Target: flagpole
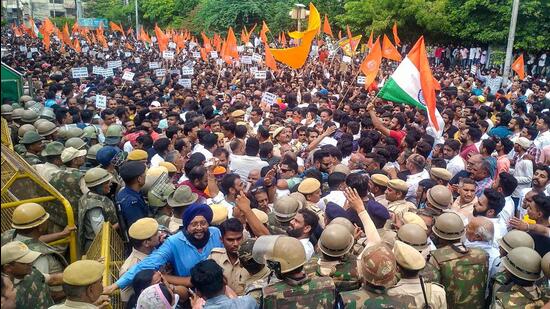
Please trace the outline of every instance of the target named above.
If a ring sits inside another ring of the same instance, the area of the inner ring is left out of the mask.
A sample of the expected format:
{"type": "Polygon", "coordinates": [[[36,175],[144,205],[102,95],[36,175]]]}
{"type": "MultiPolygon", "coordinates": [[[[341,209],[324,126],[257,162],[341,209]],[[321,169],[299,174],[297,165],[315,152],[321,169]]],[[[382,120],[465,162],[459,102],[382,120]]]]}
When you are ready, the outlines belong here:
{"type": "Polygon", "coordinates": [[[503,76],[503,85],[508,84],[508,79],[512,57],[512,54],[515,36],[515,32],[518,12],[519,6],[519,0],[513,0],[513,3],[511,17],[510,26],[507,45],[505,61],[503,76]]]}
{"type": "MultiPolygon", "coordinates": [[[[342,106],[341,106],[343,102],[345,97],[349,91],[349,89],[352,87],[348,87],[346,90],[346,91],[342,97],[339,104],[338,105],[338,109],[342,108],[342,106]]],[[[357,80],[357,77],[361,71],[361,69],[358,69],[352,81],[354,85],[357,80]]]]}
{"type": "Polygon", "coordinates": [[[139,1],[135,0],[135,19],[136,35],[139,33],[139,24],[138,7],[138,2],[139,1]]]}

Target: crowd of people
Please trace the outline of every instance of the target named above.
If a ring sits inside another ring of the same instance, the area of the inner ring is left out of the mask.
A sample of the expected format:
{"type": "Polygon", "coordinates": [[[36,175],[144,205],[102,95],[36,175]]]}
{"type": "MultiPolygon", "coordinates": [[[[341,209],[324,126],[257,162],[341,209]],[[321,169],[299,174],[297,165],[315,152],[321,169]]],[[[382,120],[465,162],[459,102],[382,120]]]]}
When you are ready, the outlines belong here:
{"type": "MultiPolygon", "coordinates": [[[[377,80],[367,87],[357,83],[360,55],[347,62],[327,44],[316,46],[304,68],[291,70],[282,66],[260,78],[253,72],[264,69],[262,63],[219,62],[213,55],[195,57],[199,44],[189,41],[168,60],[154,45],[106,31],[110,47],[82,44],[82,51],[72,50],[54,36],[47,52],[40,40],[2,28],[2,62],[25,75],[33,92],[1,103],[1,115],[8,123],[15,151],[70,202],[77,226],[68,226],[65,212],[37,203],[23,203],[13,210],[10,230],[2,232],[2,308],[92,308],[109,306],[113,294],[118,292],[125,308],[542,308],[550,299],[550,81],[540,73],[549,72],[547,64],[523,81],[516,78],[506,84],[496,68],[487,67],[472,74],[467,57],[448,57],[467,62],[450,66],[442,59],[446,50],[435,49],[432,70],[442,89],[437,92],[437,107],[445,122],[443,136],[430,136],[427,111],[375,97],[398,64],[384,60],[377,80]],[[107,287],[101,284],[105,269],[103,262],[84,259],[67,264],[67,247],[48,245],[76,232],[79,253],[84,256],[107,221],[128,246],[118,279],[107,287]],[[74,68],[85,68],[88,74],[74,75],[74,68]]],[[[263,51],[260,44],[243,46],[240,55],[262,57],[263,51]]],[[[482,66],[485,51],[474,49],[482,66]]]]}

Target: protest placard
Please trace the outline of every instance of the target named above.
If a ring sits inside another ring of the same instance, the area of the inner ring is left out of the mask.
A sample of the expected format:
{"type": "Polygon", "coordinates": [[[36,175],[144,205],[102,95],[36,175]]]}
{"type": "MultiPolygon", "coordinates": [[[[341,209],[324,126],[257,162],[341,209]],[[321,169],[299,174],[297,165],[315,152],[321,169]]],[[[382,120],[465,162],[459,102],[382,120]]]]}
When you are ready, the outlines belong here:
{"type": "Polygon", "coordinates": [[[164,69],[156,69],[155,71],[155,75],[158,77],[164,77],[166,74],[166,70],[164,69]]]}
{"type": "Polygon", "coordinates": [[[72,74],[72,78],[76,79],[81,78],[86,78],[89,76],[87,67],[80,67],[76,68],[72,68],[71,70],[72,74]]]}
{"type": "Polygon", "coordinates": [[[163,59],[171,60],[174,59],[174,51],[164,51],[163,54],[163,59]]]}
{"type": "Polygon", "coordinates": [[[250,56],[242,56],[241,58],[241,62],[244,64],[252,64],[252,57],[250,56]]]}
{"type": "Polygon", "coordinates": [[[357,79],[357,84],[364,85],[366,81],[366,77],[364,76],[358,76],[357,79]]]}
{"type": "Polygon", "coordinates": [[[254,53],[252,56],[252,60],[256,62],[261,62],[262,60],[262,59],[261,55],[254,53]]]}
{"type": "Polygon", "coordinates": [[[172,42],[169,42],[168,47],[172,49],[176,49],[177,46],[176,43],[172,42]]]}
{"type": "Polygon", "coordinates": [[[160,68],[160,63],[158,62],[149,62],[149,69],[155,69],[160,68]]]}
{"type": "Polygon", "coordinates": [[[187,75],[193,75],[194,73],[194,68],[192,67],[183,67],[182,70],[182,75],[186,76],[187,75]]]}
{"type": "Polygon", "coordinates": [[[191,88],[191,79],[179,79],[177,83],[186,88],[191,88]]]}
{"type": "Polygon", "coordinates": [[[112,69],[122,67],[122,62],[121,60],[118,60],[114,61],[108,61],[107,64],[107,68],[114,68],[112,69]]]}
{"type": "Polygon", "coordinates": [[[258,68],[254,66],[255,67],[250,67],[250,72],[251,74],[255,74],[258,70],[258,68]]]}
{"type": "Polygon", "coordinates": [[[266,79],[266,71],[264,70],[262,71],[256,71],[254,74],[254,78],[257,79],[266,79]]]}
{"type": "Polygon", "coordinates": [[[107,107],[107,97],[102,95],[96,95],[95,106],[99,109],[106,109],[107,107]]]}
{"type": "Polygon", "coordinates": [[[197,59],[200,58],[201,58],[201,53],[199,52],[193,52],[193,58],[197,59]]]}
{"type": "Polygon", "coordinates": [[[277,102],[277,95],[274,94],[269,92],[264,92],[262,96],[262,97],[261,101],[266,103],[270,105],[276,104],[277,102]]]}
{"type": "Polygon", "coordinates": [[[134,77],[135,73],[134,72],[126,71],[125,71],[122,77],[122,79],[128,81],[132,81],[134,77]]]}
{"type": "Polygon", "coordinates": [[[216,59],[218,58],[218,54],[217,51],[211,51],[210,54],[211,58],[216,59]]]}
{"type": "Polygon", "coordinates": [[[176,68],[177,69],[173,69],[169,70],[169,73],[172,74],[179,74],[177,75],[181,74],[181,71],[180,70],[176,68]]]}
{"type": "Polygon", "coordinates": [[[351,57],[344,55],[342,58],[342,62],[347,63],[351,63],[352,61],[351,57]]]}

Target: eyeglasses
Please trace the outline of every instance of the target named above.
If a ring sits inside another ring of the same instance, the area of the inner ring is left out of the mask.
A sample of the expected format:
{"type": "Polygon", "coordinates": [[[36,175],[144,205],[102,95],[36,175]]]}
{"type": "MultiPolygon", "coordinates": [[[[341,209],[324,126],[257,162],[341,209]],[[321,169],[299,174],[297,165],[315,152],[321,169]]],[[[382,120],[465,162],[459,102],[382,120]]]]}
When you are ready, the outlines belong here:
{"type": "Polygon", "coordinates": [[[190,223],[189,226],[190,227],[194,229],[202,226],[203,227],[208,227],[208,222],[204,220],[203,221],[199,221],[190,223]]]}

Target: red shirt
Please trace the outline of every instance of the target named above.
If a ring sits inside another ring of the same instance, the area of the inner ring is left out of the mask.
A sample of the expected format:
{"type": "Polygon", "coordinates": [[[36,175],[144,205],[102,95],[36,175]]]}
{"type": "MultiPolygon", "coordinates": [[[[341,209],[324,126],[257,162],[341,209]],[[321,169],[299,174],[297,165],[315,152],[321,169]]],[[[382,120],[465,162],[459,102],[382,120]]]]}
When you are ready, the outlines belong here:
{"type": "Polygon", "coordinates": [[[480,153],[479,152],[475,144],[471,144],[471,145],[464,147],[460,153],[460,156],[465,160],[467,160],[470,153],[476,154],[480,153]]]}
{"type": "Polygon", "coordinates": [[[398,130],[390,130],[390,137],[396,140],[398,148],[401,144],[401,143],[406,135],[406,132],[402,130],[396,131],[398,130]]]}

